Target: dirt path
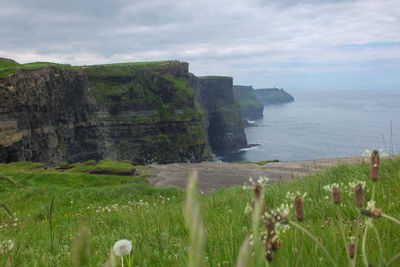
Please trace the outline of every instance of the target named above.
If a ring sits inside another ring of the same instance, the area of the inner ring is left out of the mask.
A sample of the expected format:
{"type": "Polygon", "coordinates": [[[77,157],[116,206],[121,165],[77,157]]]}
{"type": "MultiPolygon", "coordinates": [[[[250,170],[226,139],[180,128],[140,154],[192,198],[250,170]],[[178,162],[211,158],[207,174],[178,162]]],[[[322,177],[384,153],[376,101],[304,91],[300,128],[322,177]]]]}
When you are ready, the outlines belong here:
{"type": "Polygon", "coordinates": [[[294,178],[302,177],[315,172],[323,168],[336,165],[342,163],[362,163],[362,157],[349,157],[347,158],[323,159],[292,162],[274,162],[261,166],[252,163],[236,164],[217,162],[187,163],[178,163],[162,165],[154,165],[144,171],[153,175],[148,181],[156,186],[168,186],[170,185],[185,188],[189,174],[196,168],[198,172],[198,186],[200,191],[209,192],[226,187],[237,186],[243,185],[244,182],[248,181],[249,177],[257,178],[260,176],[268,176],[272,182],[285,181],[289,181],[294,178]]]}

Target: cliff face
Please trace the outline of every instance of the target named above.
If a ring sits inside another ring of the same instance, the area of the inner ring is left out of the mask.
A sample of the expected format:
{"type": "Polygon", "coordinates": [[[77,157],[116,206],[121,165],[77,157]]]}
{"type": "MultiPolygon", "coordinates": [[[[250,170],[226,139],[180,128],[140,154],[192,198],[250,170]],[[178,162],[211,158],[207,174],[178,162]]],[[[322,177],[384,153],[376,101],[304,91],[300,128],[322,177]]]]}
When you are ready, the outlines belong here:
{"type": "Polygon", "coordinates": [[[274,88],[267,88],[265,89],[255,89],[254,92],[257,97],[262,103],[267,105],[270,104],[277,104],[289,102],[293,102],[295,98],[282,89],[274,88]]]}
{"type": "Polygon", "coordinates": [[[260,119],[263,117],[263,108],[264,110],[263,104],[257,97],[254,93],[254,90],[252,86],[233,85],[233,91],[235,100],[237,101],[240,107],[240,111],[242,116],[244,120],[251,119],[249,120],[260,119]]]}
{"type": "Polygon", "coordinates": [[[214,76],[198,77],[192,76],[191,84],[195,91],[196,97],[197,100],[204,111],[205,123],[209,143],[214,153],[218,155],[230,153],[247,146],[247,142],[243,122],[238,105],[234,100],[232,86],[232,77],[226,77],[214,76]]]}
{"type": "Polygon", "coordinates": [[[134,65],[130,64],[84,67],[69,67],[65,68],[52,66],[42,67],[34,70],[18,69],[16,73],[0,79],[0,162],[21,161],[38,161],[56,164],[62,162],[73,162],[107,158],[117,160],[130,160],[140,163],[198,162],[202,160],[206,142],[202,113],[195,105],[193,90],[189,84],[188,64],[173,61],[149,65],[134,65]]]}

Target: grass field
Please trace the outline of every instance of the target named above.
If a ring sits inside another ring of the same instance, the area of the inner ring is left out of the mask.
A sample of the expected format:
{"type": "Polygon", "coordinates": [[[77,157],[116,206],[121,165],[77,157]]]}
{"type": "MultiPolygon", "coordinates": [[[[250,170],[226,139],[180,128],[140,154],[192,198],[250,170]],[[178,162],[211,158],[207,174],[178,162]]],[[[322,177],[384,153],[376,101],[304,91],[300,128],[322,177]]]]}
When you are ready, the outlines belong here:
{"type": "MultiPolygon", "coordinates": [[[[89,229],[89,257],[88,266],[102,266],[108,260],[111,248],[116,241],[122,239],[131,240],[133,246],[131,258],[134,266],[186,266],[188,262],[188,233],[183,215],[185,191],[175,188],[156,188],[146,183],[145,168],[139,168],[133,176],[93,175],[88,172],[97,169],[128,170],[135,168],[128,163],[105,161],[96,165],[92,162],[77,164],[58,170],[35,163],[24,162],[0,165],[0,176],[5,176],[30,188],[22,188],[0,179],[0,202],[4,202],[16,217],[10,218],[5,209],[0,209],[0,241],[4,246],[0,250],[0,265],[4,267],[8,260],[12,266],[72,266],[71,245],[82,224],[89,229]],[[14,243],[12,250],[5,248],[8,239],[14,243]]],[[[341,225],[347,237],[354,236],[356,219],[358,212],[354,204],[354,194],[343,189],[342,204],[335,206],[324,186],[333,183],[343,183],[342,187],[356,180],[366,180],[365,202],[371,198],[372,184],[369,178],[369,164],[335,166],[306,178],[287,183],[267,186],[265,190],[266,205],[269,210],[291,200],[286,199],[287,192],[308,193],[304,201],[305,219],[298,223],[316,237],[326,249],[337,266],[349,266],[347,254],[340,230],[341,225]],[[343,219],[342,225],[337,219],[337,206],[343,219]]],[[[204,223],[206,244],[202,260],[206,266],[235,266],[241,245],[246,236],[251,234],[251,214],[245,213],[245,209],[253,200],[253,192],[239,188],[230,188],[208,195],[199,195],[201,216],[204,223]]],[[[297,229],[292,227],[284,233],[280,233],[281,246],[270,266],[334,266],[314,241],[297,229]]],[[[379,234],[379,244],[375,230],[368,231],[366,239],[366,257],[373,266],[386,266],[392,257],[400,252],[400,226],[382,217],[372,221],[379,234]]],[[[384,213],[400,220],[400,157],[381,162],[380,174],[375,193],[376,206],[382,208],[384,213]]],[[[357,266],[364,266],[361,254],[361,238],[357,255],[357,266]]],[[[360,239],[368,217],[361,216],[360,239]]],[[[291,212],[289,221],[296,221],[295,214],[291,212]]],[[[390,266],[400,266],[399,260],[390,266]]]]}
{"type": "Polygon", "coordinates": [[[166,61],[160,61],[138,62],[115,63],[113,64],[105,64],[78,66],[72,66],[68,64],[63,64],[48,62],[36,62],[21,64],[14,62],[0,61],[0,78],[7,78],[9,74],[15,74],[17,69],[31,70],[43,68],[51,66],[63,69],[79,71],[85,69],[91,74],[94,70],[98,74],[103,70],[107,74],[114,73],[123,74],[133,70],[143,70],[151,68],[163,68],[175,64],[179,64],[179,61],[168,60],[166,61]]]}
{"type": "Polygon", "coordinates": [[[10,74],[16,73],[17,68],[18,69],[39,69],[45,67],[54,66],[63,69],[67,69],[71,70],[76,68],[66,64],[60,64],[48,62],[35,62],[31,63],[21,64],[14,62],[12,62],[0,61],[0,78],[6,78],[10,74]]]}

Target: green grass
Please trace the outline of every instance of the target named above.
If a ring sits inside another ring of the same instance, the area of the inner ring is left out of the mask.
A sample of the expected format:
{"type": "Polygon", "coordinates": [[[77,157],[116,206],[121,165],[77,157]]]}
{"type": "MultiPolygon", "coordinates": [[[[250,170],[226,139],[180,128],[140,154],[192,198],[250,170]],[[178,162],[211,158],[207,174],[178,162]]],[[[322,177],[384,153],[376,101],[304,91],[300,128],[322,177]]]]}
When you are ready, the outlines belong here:
{"type": "Polygon", "coordinates": [[[1,63],[0,61],[0,78],[6,78],[10,74],[16,73],[17,68],[18,69],[23,69],[27,70],[38,69],[51,66],[57,67],[61,69],[75,70],[79,70],[79,68],[78,67],[74,67],[70,65],[64,64],[60,64],[48,62],[37,62],[22,64],[17,63],[13,62],[6,62],[2,61],[1,63]]]}
{"type": "MultiPolygon", "coordinates": [[[[63,172],[52,169],[45,170],[39,163],[23,163],[0,164],[0,175],[6,175],[18,182],[32,187],[27,189],[18,188],[1,180],[0,199],[19,217],[15,228],[4,210],[0,210],[0,241],[11,238],[17,244],[13,250],[0,256],[0,265],[4,266],[10,255],[14,264],[18,266],[70,266],[72,262],[70,253],[73,237],[78,230],[80,223],[86,225],[90,230],[89,244],[90,248],[89,266],[102,266],[107,260],[109,252],[115,241],[125,238],[133,242],[133,259],[135,266],[187,266],[188,234],[182,213],[184,194],[182,190],[174,188],[156,188],[147,184],[126,183],[126,177],[102,176],[92,176],[85,173],[87,167],[94,167],[93,162],[77,164],[73,168],[63,172]],[[50,206],[54,198],[54,204],[50,220],[50,206]]],[[[265,192],[267,208],[275,208],[285,201],[286,192],[308,192],[305,202],[305,220],[300,224],[316,236],[335,260],[339,266],[345,266],[347,259],[339,231],[336,208],[329,198],[329,194],[323,190],[323,186],[334,182],[347,184],[351,181],[363,179],[367,182],[366,189],[372,190],[372,183],[369,179],[369,167],[366,163],[358,165],[343,165],[327,169],[304,179],[299,179],[286,183],[278,183],[267,187],[265,192]]],[[[206,242],[204,261],[206,266],[234,266],[241,243],[251,230],[251,216],[244,213],[246,205],[252,202],[252,192],[237,188],[230,188],[208,195],[200,195],[201,215],[204,223],[206,242]]],[[[292,228],[280,236],[282,243],[271,266],[330,266],[326,257],[321,251],[307,236],[292,228]]],[[[384,160],[381,165],[381,176],[376,185],[376,205],[386,213],[400,219],[400,157],[392,160],[384,160]]],[[[379,266],[379,257],[388,260],[400,251],[400,226],[381,218],[374,221],[380,235],[382,255],[380,255],[374,232],[370,229],[367,241],[368,260],[375,266],[379,266]]],[[[353,195],[343,194],[341,213],[345,221],[344,228],[348,234],[357,215],[353,195]]],[[[106,161],[101,164],[112,168],[119,164],[121,168],[128,167],[127,163],[116,163],[106,161]]],[[[363,266],[359,251],[356,266],[363,266]]],[[[365,196],[366,201],[371,198],[371,190],[365,196]]],[[[365,225],[364,216],[361,223],[365,225]]],[[[290,219],[295,220],[292,213],[290,219]]],[[[398,262],[392,266],[400,266],[398,262]]]]}
{"type": "Polygon", "coordinates": [[[101,64],[95,65],[81,66],[84,67],[88,68],[97,67],[105,67],[103,66],[110,67],[130,67],[135,68],[146,67],[157,67],[161,68],[167,65],[174,64],[180,61],[170,60],[166,60],[164,61],[156,61],[136,62],[127,62],[121,63],[101,64]]]}
{"type": "Polygon", "coordinates": [[[169,61],[161,61],[139,62],[132,62],[122,63],[106,64],[83,66],[73,66],[66,64],[61,64],[49,62],[36,62],[21,64],[13,62],[1,61],[0,64],[0,78],[6,78],[10,74],[16,73],[16,69],[38,69],[51,66],[57,67],[61,69],[65,69],[79,71],[86,70],[90,74],[95,72],[99,75],[111,75],[112,73],[122,75],[137,70],[142,70],[152,68],[160,69],[174,64],[178,64],[180,61],[167,60],[169,61]]]}
{"type": "MultiPolygon", "coordinates": [[[[72,164],[70,169],[60,170],[53,168],[48,168],[39,163],[20,162],[9,164],[0,164],[0,175],[11,177],[22,184],[32,187],[49,187],[72,188],[91,187],[89,186],[101,187],[120,186],[121,184],[145,182],[147,179],[145,178],[147,174],[142,171],[138,171],[134,177],[127,176],[107,175],[93,175],[88,172],[95,170],[128,171],[136,168],[130,164],[125,162],[116,162],[108,160],[104,160],[95,165],[91,162],[72,164]]],[[[12,184],[3,184],[4,189],[13,189],[12,184]]],[[[69,164],[59,164],[64,166],[69,164]]]]}

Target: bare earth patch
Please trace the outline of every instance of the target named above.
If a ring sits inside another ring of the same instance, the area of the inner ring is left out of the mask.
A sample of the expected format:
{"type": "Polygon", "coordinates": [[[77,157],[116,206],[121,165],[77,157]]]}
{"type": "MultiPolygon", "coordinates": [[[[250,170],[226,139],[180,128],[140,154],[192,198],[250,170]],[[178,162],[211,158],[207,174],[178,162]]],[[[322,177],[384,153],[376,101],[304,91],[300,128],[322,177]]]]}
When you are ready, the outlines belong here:
{"type": "Polygon", "coordinates": [[[363,157],[348,157],[344,158],[324,159],[290,162],[272,162],[262,166],[252,163],[236,164],[220,162],[184,163],[178,163],[162,165],[152,165],[144,171],[154,176],[149,178],[149,182],[156,186],[176,186],[181,188],[185,188],[190,173],[194,170],[198,170],[198,186],[199,190],[207,193],[218,190],[222,188],[243,185],[250,177],[257,178],[260,176],[266,176],[270,178],[271,182],[286,182],[296,178],[304,177],[317,171],[327,167],[345,163],[352,164],[362,163],[363,157]]]}

